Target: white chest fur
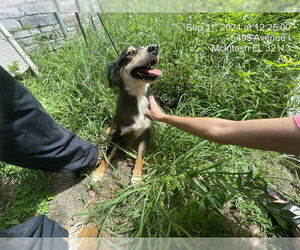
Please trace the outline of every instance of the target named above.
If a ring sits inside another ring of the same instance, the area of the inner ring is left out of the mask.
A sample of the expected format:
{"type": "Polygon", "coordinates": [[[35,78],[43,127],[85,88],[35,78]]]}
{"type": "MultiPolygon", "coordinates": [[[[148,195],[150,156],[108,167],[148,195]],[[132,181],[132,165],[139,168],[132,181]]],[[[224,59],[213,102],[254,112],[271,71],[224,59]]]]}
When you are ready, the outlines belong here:
{"type": "Polygon", "coordinates": [[[134,133],[137,137],[141,135],[146,129],[150,127],[151,123],[151,120],[147,117],[145,115],[146,111],[147,113],[149,103],[147,97],[143,95],[139,96],[137,96],[138,116],[137,114],[134,118],[134,123],[130,126],[121,128],[121,136],[130,132],[134,132],[134,133]]]}

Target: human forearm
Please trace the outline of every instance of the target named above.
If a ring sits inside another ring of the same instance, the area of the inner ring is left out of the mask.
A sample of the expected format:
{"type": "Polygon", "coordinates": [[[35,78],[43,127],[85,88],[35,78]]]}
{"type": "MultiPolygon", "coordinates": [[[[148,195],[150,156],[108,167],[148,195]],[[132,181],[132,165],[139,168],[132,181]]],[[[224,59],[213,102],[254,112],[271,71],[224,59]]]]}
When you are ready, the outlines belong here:
{"type": "Polygon", "coordinates": [[[224,139],[229,144],[265,150],[269,150],[281,152],[291,154],[300,155],[300,130],[295,124],[292,117],[287,117],[285,118],[265,119],[261,119],[242,121],[237,121],[233,122],[231,127],[225,131],[223,135],[224,139]]]}
{"type": "Polygon", "coordinates": [[[161,111],[154,99],[153,96],[149,96],[150,108],[147,114],[150,118],[170,124],[184,131],[200,137],[209,140],[222,144],[230,144],[258,149],[269,150],[293,154],[300,155],[300,131],[291,117],[272,119],[265,119],[241,121],[233,121],[216,118],[202,117],[194,118],[174,116],[168,115],[161,111]]]}
{"type": "Polygon", "coordinates": [[[258,149],[275,151],[293,154],[300,155],[300,131],[295,125],[292,118],[262,119],[258,120],[238,121],[231,121],[222,119],[205,117],[203,118],[191,118],[167,115],[163,115],[160,120],[161,121],[174,126],[184,131],[205,139],[222,144],[229,144],[258,149]]]}
{"type": "Polygon", "coordinates": [[[216,118],[202,117],[191,118],[189,117],[184,117],[168,115],[167,114],[163,116],[162,116],[160,120],[160,121],[176,127],[186,132],[205,139],[220,143],[226,143],[225,141],[223,142],[219,135],[219,131],[221,127],[227,127],[231,121],[216,118]]]}

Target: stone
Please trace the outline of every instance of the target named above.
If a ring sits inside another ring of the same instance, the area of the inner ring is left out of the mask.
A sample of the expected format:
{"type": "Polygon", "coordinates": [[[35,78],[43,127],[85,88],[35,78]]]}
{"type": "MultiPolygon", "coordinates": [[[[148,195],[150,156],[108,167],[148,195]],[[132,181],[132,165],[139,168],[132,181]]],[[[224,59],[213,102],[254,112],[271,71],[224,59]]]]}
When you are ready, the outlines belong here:
{"type": "Polygon", "coordinates": [[[75,14],[71,13],[62,13],[61,15],[65,23],[66,22],[76,22],[76,18],[75,14]]]}
{"type": "Polygon", "coordinates": [[[16,8],[5,8],[5,13],[2,9],[0,15],[0,19],[10,19],[19,18],[24,16],[26,15],[22,12],[21,12],[16,8]]]}
{"type": "Polygon", "coordinates": [[[27,16],[33,15],[37,15],[40,13],[38,12],[25,12],[23,13],[27,16]]]}
{"type": "Polygon", "coordinates": [[[32,34],[30,35],[36,35],[41,33],[42,32],[38,29],[31,29],[28,31],[32,34]]]}
{"type": "Polygon", "coordinates": [[[25,3],[25,0],[1,0],[0,3],[1,11],[5,11],[5,8],[9,6],[9,7],[12,6],[17,6],[25,3]]]}
{"type": "Polygon", "coordinates": [[[52,14],[42,14],[40,15],[28,16],[21,19],[20,21],[23,27],[29,26],[36,27],[45,26],[55,24],[57,23],[55,16],[52,14]]]}
{"type": "Polygon", "coordinates": [[[2,25],[4,25],[8,31],[14,31],[21,30],[22,28],[21,24],[19,23],[20,22],[14,19],[5,19],[0,21],[2,25]]]}
{"type": "Polygon", "coordinates": [[[62,12],[78,12],[78,11],[75,1],[71,0],[66,0],[68,1],[61,1],[60,3],[60,7],[62,12]]]}
{"type": "Polygon", "coordinates": [[[45,2],[29,3],[25,4],[21,6],[20,5],[20,10],[25,13],[30,15],[31,14],[47,12],[53,12],[57,11],[55,6],[54,3],[49,1],[50,2],[45,2]]]}
{"type": "Polygon", "coordinates": [[[24,38],[20,40],[19,38],[18,41],[25,46],[29,46],[34,45],[36,41],[35,41],[34,37],[26,37],[28,38],[24,38]]]}
{"type": "Polygon", "coordinates": [[[27,30],[19,30],[21,31],[17,31],[13,33],[13,37],[17,39],[22,38],[30,37],[31,35],[31,33],[27,30]]]}
{"type": "Polygon", "coordinates": [[[40,47],[39,46],[38,44],[34,44],[30,46],[25,46],[25,50],[28,51],[32,51],[40,47]]]}
{"type": "Polygon", "coordinates": [[[40,29],[41,32],[44,33],[52,32],[56,30],[55,28],[56,27],[51,25],[49,26],[45,26],[40,29]]]}

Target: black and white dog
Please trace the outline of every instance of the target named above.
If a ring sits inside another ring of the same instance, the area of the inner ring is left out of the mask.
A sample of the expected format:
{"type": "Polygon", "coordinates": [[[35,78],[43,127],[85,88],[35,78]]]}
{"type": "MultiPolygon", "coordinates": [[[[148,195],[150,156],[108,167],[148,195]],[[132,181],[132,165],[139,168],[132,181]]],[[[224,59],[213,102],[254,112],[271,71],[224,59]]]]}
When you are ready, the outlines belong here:
{"type": "MultiPolygon", "coordinates": [[[[116,129],[112,137],[112,142],[127,147],[137,149],[138,153],[133,171],[132,182],[133,184],[138,182],[142,175],[143,160],[150,135],[151,120],[145,115],[149,106],[148,97],[151,93],[150,85],[163,73],[159,70],[152,67],[159,62],[159,49],[157,45],[153,44],[144,47],[130,47],[124,50],[117,60],[109,65],[108,79],[110,86],[118,86],[120,89],[115,119],[116,129]]],[[[112,158],[118,149],[114,147],[109,149],[107,158],[102,160],[100,165],[93,174],[93,179],[96,181],[101,180],[104,175],[107,164],[112,158]]]]}

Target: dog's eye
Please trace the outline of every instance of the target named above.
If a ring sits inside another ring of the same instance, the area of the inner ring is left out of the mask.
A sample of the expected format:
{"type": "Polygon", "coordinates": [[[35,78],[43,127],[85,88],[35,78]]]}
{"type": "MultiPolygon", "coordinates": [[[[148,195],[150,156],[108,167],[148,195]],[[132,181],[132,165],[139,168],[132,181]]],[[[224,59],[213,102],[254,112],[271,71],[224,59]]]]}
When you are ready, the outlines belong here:
{"type": "Polygon", "coordinates": [[[133,55],[137,52],[135,51],[129,51],[127,54],[127,56],[133,55]]]}

